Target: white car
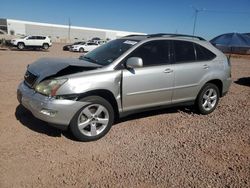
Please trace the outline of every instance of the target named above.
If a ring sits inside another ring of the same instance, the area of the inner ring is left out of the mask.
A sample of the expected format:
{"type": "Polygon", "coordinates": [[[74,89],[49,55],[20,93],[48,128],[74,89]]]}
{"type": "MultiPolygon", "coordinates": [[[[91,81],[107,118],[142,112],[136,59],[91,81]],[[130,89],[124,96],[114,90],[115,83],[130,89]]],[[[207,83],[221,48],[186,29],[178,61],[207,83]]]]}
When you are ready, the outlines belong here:
{"type": "Polygon", "coordinates": [[[42,48],[46,50],[51,46],[52,46],[52,42],[50,38],[46,36],[25,36],[25,37],[17,39],[15,39],[11,40],[11,44],[21,50],[23,50],[25,48],[42,48]]]}
{"type": "Polygon", "coordinates": [[[87,42],[85,43],[84,43],[76,45],[72,45],[70,49],[70,51],[77,52],[82,52],[80,53],[92,51],[94,49],[100,46],[99,44],[92,42],[87,42]]]}

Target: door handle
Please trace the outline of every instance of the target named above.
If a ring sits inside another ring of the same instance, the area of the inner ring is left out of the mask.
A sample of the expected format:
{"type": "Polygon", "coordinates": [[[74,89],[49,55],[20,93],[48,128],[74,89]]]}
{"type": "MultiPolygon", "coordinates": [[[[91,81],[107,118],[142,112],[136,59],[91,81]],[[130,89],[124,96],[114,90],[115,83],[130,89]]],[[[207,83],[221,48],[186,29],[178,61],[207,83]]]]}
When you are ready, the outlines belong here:
{"type": "Polygon", "coordinates": [[[208,69],[210,67],[206,64],[204,64],[203,67],[203,69],[208,69]]]}
{"type": "Polygon", "coordinates": [[[165,69],[164,72],[165,73],[172,73],[174,71],[172,69],[168,68],[169,69],[165,69]]]}

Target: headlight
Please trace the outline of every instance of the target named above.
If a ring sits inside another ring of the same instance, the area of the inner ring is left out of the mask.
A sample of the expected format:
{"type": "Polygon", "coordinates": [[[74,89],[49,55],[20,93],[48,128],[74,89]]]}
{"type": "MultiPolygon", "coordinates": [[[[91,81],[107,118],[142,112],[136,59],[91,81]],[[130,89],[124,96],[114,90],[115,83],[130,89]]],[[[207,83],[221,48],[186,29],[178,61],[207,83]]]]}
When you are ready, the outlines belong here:
{"type": "Polygon", "coordinates": [[[47,80],[43,81],[37,85],[36,84],[35,90],[39,93],[49,96],[55,96],[57,91],[67,80],[67,79],[54,79],[50,80],[47,80]]]}

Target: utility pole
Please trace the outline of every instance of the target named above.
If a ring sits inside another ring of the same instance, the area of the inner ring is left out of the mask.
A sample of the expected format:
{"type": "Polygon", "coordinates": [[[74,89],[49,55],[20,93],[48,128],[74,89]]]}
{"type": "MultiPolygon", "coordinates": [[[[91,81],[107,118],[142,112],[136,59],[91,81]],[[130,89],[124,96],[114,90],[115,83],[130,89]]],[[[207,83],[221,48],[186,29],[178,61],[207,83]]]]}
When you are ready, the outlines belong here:
{"type": "Polygon", "coordinates": [[[195,34],[196,25],[198,14],[199,12],[204,11],[205,11],[204,7],[203,9],[199,9],[193,6],[191,7],[194,9],[195,13],[194,21],[193,30],[193,37],[195,34]]]}
{"type": "Polygon", "coordinates": [[[70,35],[71,25],[71,21],[69,17],[68,22],[68,27],[69,25],[68,30],[68,39],[70,43],[70,35]]]}

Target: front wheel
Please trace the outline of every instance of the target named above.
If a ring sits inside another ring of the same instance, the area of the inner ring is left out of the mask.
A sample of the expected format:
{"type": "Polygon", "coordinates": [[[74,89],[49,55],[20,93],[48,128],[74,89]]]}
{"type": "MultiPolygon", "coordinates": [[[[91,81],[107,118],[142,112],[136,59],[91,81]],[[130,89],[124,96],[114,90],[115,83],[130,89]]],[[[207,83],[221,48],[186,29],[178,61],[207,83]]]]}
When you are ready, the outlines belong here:
{"type": "Polygon", "coordinates": [[[84,48],[80,48],[79,51],[79,52],[83,53],[84,52],[84,48]]]}
{"type": "Polygon", "coordinates": [[[24,43],[21,43],[21,42],[17,44],[17,48],[20,50],[23,50],[25,47],[24,43]]]}
{"type": "Polygon", "coordinates": [[[72,133],[78,140],[83,141],[92,141],[97,140],[104,136],[106,134],[107,134],[111,127],[113,123],[114,119],[114,111],[111,105],[108,101],[101,97],[97,96],[90,96],[82,99],[81,101],[89,103],[86,105],[77,112],[71,121],[70,125],[70,129],[72,133]]]}
{"type": "Polygon", "coordinates": [[[217,86],[211,83],[208,83],[204,85],[204,86],[201,90],[197,98],[196,103],[198,110],[201,114],[208,114],[214,111],[218,103],[219,99],[219,90],[217,86]]]}

